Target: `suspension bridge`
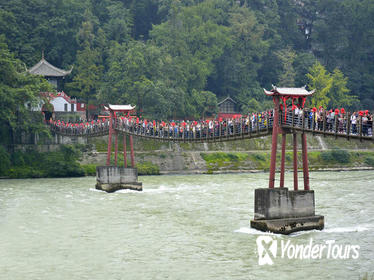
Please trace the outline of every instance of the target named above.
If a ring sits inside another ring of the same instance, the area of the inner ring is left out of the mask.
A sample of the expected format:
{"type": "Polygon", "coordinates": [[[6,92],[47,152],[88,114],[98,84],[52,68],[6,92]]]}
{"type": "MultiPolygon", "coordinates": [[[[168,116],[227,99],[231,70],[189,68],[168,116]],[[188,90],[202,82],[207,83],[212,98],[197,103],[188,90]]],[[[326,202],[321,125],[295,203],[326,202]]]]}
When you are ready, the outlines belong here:
{"type": "Polygon", "coordinates": [[[217,120],[181,122],[169,121],[157,121],[149,122],[130,117],[130,113],[136,108],[130,105],[110,105],[106,108],[110,114],[105,121],[87,123],[86,125],[63,125],[55,122],[50,124],[51,131],[59,135],[81,137],[95,137],[108,135],[107,167],[97,167],[97,188],[111,192],[121,188],[141,190],[141,183],[137,183],[137,173],[135,167],[133,137],[140,137],[160,141],[187,142],[211,142],[236,141],[272,135],[272,145],[269,176],[269,185],[267,189],[261,188],[255,190],[255,214],[250,226],[260,230],[287,234],[295,231],[313,229],[324,229],[324,216],[315,215],[315,208],[314,191],[310,190],[308,161],[307,134],[320,135],[327,137],[344,138],[348,140],[357,139],[361,141],[374,141],[374,128],[372,120],[367,117],[368,111],[353,117],[351,113],[343,109],[331,111],[304,108],[306,98],[314,93],[303,88],[278,88],[274,86],[270,91],[264,90],[265,94],[273,98],[274,108],[260,113],[249,114],[247,117],[230,120],[217,120]],[[287,133],[293,136],[293,192],[284,187],[285,159],[285,150],[287,133]],[[304,190],[299,190],[297,151],[297,135],[301,136],[304,190]],[[281,135],[280,188],[275,188],[276,157],[278,142],[278,135],[281,135]],[[118,151],[118,134],[124,135],[123,144],[124,168],[117,167],[118,151]],[[131,158],[131,168],[127,168],[126,135],[129,135],[131,158]],[[112,139],[114,135],[114,156],[115,166],[110,166],[110,160],[112,152],[112,139]],[[286,104],[288,100],[292,100],[292,107],[286,104]]]}

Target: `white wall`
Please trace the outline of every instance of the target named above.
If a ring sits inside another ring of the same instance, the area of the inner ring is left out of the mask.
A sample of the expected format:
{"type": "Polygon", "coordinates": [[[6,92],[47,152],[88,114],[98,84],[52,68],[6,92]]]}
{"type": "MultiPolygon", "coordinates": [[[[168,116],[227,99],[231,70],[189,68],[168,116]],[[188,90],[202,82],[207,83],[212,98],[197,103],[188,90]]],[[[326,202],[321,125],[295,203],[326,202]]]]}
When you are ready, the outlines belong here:
{"type": "MultiPolygon", "coordinates": [[[[62,97],[57,97],[50,102],[54,107],[54,111],[57,112],[65,112],[65,104],[67,104],[67,112],[71,112],[71,104],[70,104],[62,97]]],[[[77,108],[76,109],[76,104],[72,104],[74,105],[74,112],[76,112],[77,108]]]]}

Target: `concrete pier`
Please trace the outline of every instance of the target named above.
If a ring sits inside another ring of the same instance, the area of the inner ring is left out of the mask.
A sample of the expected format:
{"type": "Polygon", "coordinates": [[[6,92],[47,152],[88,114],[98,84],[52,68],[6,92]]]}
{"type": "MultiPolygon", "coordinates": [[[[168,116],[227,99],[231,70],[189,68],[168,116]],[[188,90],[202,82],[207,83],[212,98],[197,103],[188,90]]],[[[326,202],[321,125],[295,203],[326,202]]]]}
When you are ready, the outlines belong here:
{"type": "Polygon", "coordinates": [[[108,192],[114,192],[121,189],[129,189],[133,190],[142,191],[142,183],[138,181],[138,174],[136,168],[128,168],[112,166],[98,166],[96,169],[96,189],[102,190],[108,192]]]}
{"type": "Polygon", "coordinates": [[[298,231],[315,229],[322,230],[324,227],[324,216],[315,215],[315,204],[314,191],[310,190],[290,191],[286,188],[262,188],[255,190],[255,209],[254,218],[251,222],[251,227],[263,231],[268,231],[276,233],[287,234],[298,231]]]}

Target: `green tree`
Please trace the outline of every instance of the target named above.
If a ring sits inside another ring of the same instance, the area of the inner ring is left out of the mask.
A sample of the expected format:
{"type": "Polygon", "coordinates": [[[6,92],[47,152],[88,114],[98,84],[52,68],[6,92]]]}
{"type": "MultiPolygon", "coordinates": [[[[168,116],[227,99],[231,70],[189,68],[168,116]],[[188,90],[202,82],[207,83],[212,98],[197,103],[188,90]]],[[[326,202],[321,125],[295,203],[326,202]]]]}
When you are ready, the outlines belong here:
{"type": "Polygon", "coordinates": [[[331,89],[333,83],[333,79],[330,73],[326,70],[324,66],[318,62],[311,67],[306,75],[309,81],[308,85],[309,89],[314,89],[315,91],[311,99],[311,106],[316,107],[322,106],[326,108],[328,105],[330,100],[329,93],[331,89]]]}
{"type": "Polygon", "coordinates": [[[307,74],[307,78],[309,79],[309,88],[316,90],[312,98],[312,106],[321,106],[325,107],[329,106],[332,108],[347,107],[351,107],[357,100],[357,96],[350,95],[350,91],[347,87],[348,82],[348,78],[337,68],[332,72],[334,73],[329,73],[320,63],[316,63],[310,69],[310,73],[307,74]]]}
{"type": "Polygon", "coordinates": [[[51,87],[47,81],[41,77],[25,73],[25,68],[23,63],[19,60],[15,59],[13,54],[9,50],[5,42],[5,38],[2,34],[0,38],[0,122],[1,142],[6,143],[14,143],[16,135],[23,132],[32,133],[47,133],[46,129],[42,121],[42,115],[38,112],[33,112],[29,109],[38,107],[42,100],[39,92],[51,91],[51,87]]]}
{"type": "Polygon", "coordinates": [[[316,58],[312,53],[306,52],[299,52],[296,57],[294,63],[293,63],[296,74],[295,81],[295,85],[296,87],[300,87],[306,85],[308,82],[306,75],[311,67],[317,62],[316,58]]]}
{"type": "Polygon", "coordinates": [[[281,87],[294,87],[295,85],[295,81],[296,73],[293,64],[295,60],[297,55],[296,54],[289,46],[288,48],[284,49],[281,50],[276,52],[276,55],[281,62],[282,66],[283,66],[283,70],[279,78],[277,85],[281,87]]]}
{"type": "Polygon", "coordinates": [[[119,43],[128,42],[131,38],[131,29],[133,26],[133,18],[131,14],[130,10],[125,8],[123,2],[118,2],[110,5],[107,8],[109,16],[109,20],[104,26],[105,33],[107,34],[108,40],[113,40],[119,43]]]}
{"type": "Polygon", "coordinates": [[[215,94],[209,91],[203,91],[199,92],[193,89],[191,94],[193,98],[194,102],[195,113],[194,117],[203,119],[206,117],[206,113],[208,113],[213,114],[217,112],[217,98],[215,94]]]}
{"type": "Polygon", "coordinates": [[[331,77],[332,77],[333,82],[329,93],[330,101],[330,107],[334,108],[345,107],[350,107],[355,103],[357,104],[358,100],[356,96],[350,95],[350,91],[347,87],[348,81],[348,77],[345,77],[343,73],[338,69],[336,68],[333,72],[331,77]]]}
{"type": "MultiPolygon", "coordinates": [[[[94,31],[95,26],[94,23],[96,19],[92,15],[90,11],[86,9],[86,17],[88,20],[82,23],[82,26],[77,36],[77,40],[82,49],[77,52],[77,59],[74,71],[73,81],[65,86],[71,90],[71,94],[82,100],[87,104],[92,104],[96,103],[98,92],[100,88],[104,69],[102,57],[103,53],[102,46],[105,42],[105,38],[101,36],[95,36],[94,31]]],[[[88,120],[88,106],[86,106],[86,117],[88,120]]],[[[102,35],[101,29],[97,29],[97,34],[102,35]]]]}
{"type": "Polygon", "coordinates": [[[236,98],[239,93],[247,90],[257,82],[258,76],[258,70],[261,66],[260,62],[262,58],[266,53],[269,44],[263,39],[264,33],[264,27],[258,23],[257,19],[253,11],[245,7],[234,6],[230,9],[228,22],[230,30],[230,39],[224,53],[219,59],[217,63],[217,70],[213,74],[209,85],[214,92],[218,92],[222,96],[230,95],[236,98]]]}
{"type": "Polygon", "coordinates": [[[157,46],[166,48],[167,53],[169,53],[174,65],[177,64],[181,71],[175,72],[181,76],[177,77],[178,84],[185,90],[190,93],[193,88],[199,91],[204,90],[208,77],[215,69],[214,61],[222,55],[226,46],[230,43],[230,39],[229,28],[223,24],[225,19],[222,16],[223,10],[226,4],[225,1],[215,0],[208,0],[197,5],[186,7],[180,7],[177,2],[172,5],[170,13],[169,20],[154,27],[150,34],[151,37],[157,46]]]}

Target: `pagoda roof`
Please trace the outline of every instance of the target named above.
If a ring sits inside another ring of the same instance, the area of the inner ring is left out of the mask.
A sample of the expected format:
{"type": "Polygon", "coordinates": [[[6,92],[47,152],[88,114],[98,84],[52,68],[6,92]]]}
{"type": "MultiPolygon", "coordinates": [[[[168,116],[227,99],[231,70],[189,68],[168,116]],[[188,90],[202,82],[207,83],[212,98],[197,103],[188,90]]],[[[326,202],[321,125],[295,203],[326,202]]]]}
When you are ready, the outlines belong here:
{"type": "Polygon", "coordinates": [[[225,102],[226,101],[230,101],[236,104],[237,102],[233,100],[230,96],[227,96],[227,97],[218,103],[216,104],[219,105],[225,102]]]}
{"type": "Polygon", "coordinates": [[[60,69],[54,66],[47,61],[43,56],[41,60],[38,63],[28,70],[29,73],[36,75],[48,76],[55,77],[63,77],[71,73],[73,67],[68,71],[60,69]]]}
{"type": "Polygon", "coordinates": [[[108,104],[108,107],[104,106],[105,110],[118,111],[132,111],[137,106],[131,106],[130,104],[126,105],[114,105],[108,104]]]}
{"type": "Polygon", "coordinates": [[[306,86],[299,88],[280,88],[273,85],[272,86],[272,90],[268,91],[265,88],[264,90],[265,94],[269,96],[277,95],[282,96],[288,96],[297,97],[306,96],[310,96],[316,91],[314,90],[310,91],[306,90],[306,86]]]}

